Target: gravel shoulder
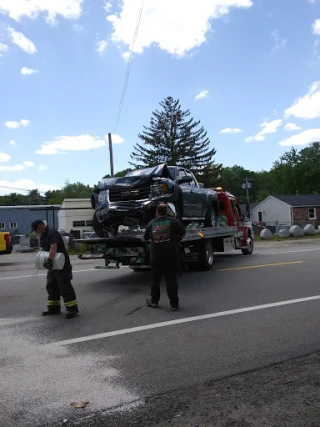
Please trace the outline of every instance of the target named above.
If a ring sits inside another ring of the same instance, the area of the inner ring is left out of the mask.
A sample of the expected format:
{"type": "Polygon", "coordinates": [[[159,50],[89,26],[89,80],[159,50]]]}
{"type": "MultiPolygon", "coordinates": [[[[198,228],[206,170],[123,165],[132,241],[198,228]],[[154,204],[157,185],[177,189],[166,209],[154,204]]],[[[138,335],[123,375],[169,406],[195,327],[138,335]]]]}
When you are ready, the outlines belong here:
{"type": "Polygon", "coordinates": [[[98,414],[65,423],[69,426],[80,427],[101,427],[105,426],[130,427],[212,427],[320,427],[320,395],[319,391],[320,381],[320,352],[249,372],[235,375],[230,377],[184,389],[148,398],[144,404],[128,411],[122,410],[112,413],[98,414]]]}

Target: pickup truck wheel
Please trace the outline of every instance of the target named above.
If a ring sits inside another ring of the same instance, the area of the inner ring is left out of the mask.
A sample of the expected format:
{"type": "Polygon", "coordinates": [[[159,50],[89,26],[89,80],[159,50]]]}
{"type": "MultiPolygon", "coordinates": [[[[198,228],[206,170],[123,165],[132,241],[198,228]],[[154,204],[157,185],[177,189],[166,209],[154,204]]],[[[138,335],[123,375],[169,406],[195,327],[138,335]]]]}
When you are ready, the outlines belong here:
{"type": "Polygon", "coordinates": [[[104,234],[103,226],[102,225],[98,220],[95,212],[93,216],[93,227],[94,231],[98,237],[103,238],[101,237],[105,237],[104,234]]]}
{"type": "Polygon", "coordinates": [[[247,248],[243,249],[242,250],[243,255],[251,255],[253,252],[253,240],[251,236],[250,235],[247,239],[247,248]]]}
{"type": "Polygon", "coordinates": [[[205,227],[216,227],[217,225],[217,219],[215,211],[213,206],[210,206],[208,209],[208,211],[205,218],[205,222],[204,223],[205,227]]]}
{"type": "Polygon", "coordinates": [[[200,267],[202,271],[208,271],[212,269],[214,262],[214,252],[212,243],[210,239],[207,239],[201,242],[200,241],[199,252],[199,261],[200,267]]]}

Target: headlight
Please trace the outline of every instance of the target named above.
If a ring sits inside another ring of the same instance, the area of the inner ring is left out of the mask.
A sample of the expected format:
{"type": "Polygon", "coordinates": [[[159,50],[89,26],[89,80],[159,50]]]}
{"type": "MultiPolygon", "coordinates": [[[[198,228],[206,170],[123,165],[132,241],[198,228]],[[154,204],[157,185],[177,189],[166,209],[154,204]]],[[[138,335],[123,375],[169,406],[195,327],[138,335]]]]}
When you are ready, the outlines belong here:
{"type": "Polygon", "coordinates": [[[161,191],[163,194],[167,194],[169,192],[169,188],[167,184],[165,184],[165,183],[161,185],[161,191]]]}
{"type": "Polygon", "coordinates": [[[98,202],[101,203],[109,203],[109,190],[105,190],[101,191],[98,195],[98,202]]]}

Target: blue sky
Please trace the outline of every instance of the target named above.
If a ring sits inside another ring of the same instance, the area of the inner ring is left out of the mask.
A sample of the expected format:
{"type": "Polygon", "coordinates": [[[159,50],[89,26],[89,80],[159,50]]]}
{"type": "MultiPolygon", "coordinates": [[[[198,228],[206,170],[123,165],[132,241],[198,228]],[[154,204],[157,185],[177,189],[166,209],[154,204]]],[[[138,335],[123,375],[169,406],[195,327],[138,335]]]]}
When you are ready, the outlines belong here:
{"type": "MultiPolygon", "coordinates": [[[[150,120],[152,112],[167,95],[179,98],[183,109],[190,109],[192,116],[201,121],[217,151],[216,161],[228,166],[238,164],[252,170],[267,170],[280,155],[294,146],[300,149],[320,139],[320,0],[173,0],[145,0],[127,89],[119,125],[114,136],[114,159],[116,171],[126,168],[134,145],[138,140],[137,135],[150,120]]],[[[11,193],[13,188],[49,190],[62,187],[66,181],[96,184],[110,169],[106,134],[115,132],[116,118],[141,0],[27,0],[0,0],[0,194],[11,193]]]]}

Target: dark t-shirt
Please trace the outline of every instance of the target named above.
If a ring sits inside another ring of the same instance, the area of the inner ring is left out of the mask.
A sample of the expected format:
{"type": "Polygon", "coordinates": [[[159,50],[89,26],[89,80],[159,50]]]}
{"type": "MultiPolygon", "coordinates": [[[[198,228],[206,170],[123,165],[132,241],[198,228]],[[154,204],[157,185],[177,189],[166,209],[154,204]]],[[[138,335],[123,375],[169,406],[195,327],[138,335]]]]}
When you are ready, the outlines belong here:
{"type": "Polygon", "coordinates": [[[147,226],[144,235],[144,240],[151,240],[151,260],[156,259],[165,258],[176,257],[178,253],[177,250],[177,246],[178,242],[180,242],[186,231],[182,223],[175,218],[167,216],[164,216],[153,219],[147,226]]]}
{"type": "Polygon", "coordinates": [[[69,256],[67,251],[63,240],[62,237],[58,231],[54,228],[52,228],[46,227],[45,232],[41,235],[40,240],[40,247],[45,251],[49,252],[50,248],[52,244],[57,244],[57,253],[61,253],[65,254],[66,264],[70,264],[69,256]]]}

